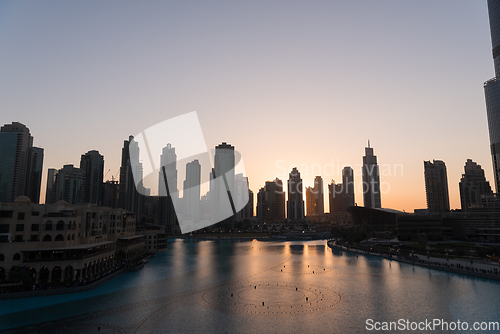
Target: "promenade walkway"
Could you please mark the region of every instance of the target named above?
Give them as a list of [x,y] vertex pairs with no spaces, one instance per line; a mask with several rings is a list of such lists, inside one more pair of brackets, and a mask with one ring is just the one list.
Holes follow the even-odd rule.
[[485,261],[481,261],[468,259],[449,259],[420,255],[391,255],[370,251],[361,250],[356,248],[337,245],[334,240],[328,241],[328,246],[336,249],[368,255],[377,256],[414,265],[418,265],[423,267],[450,272],[489,279],[500,280],[500,267],[498,263],[493,263]]

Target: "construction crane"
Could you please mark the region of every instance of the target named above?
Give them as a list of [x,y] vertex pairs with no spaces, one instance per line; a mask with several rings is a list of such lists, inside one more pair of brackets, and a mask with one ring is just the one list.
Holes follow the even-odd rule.
[[116,176],[112,175],[112,181],[114,181],[118,175],[119,173],[119,168],[118,171],[116,174]]

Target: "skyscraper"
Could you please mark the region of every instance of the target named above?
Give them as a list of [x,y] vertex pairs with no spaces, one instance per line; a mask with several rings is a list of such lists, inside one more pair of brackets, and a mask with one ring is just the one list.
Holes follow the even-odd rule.
[[[173,202],[171,196],[178,196],[177,177],[177,156],[175,152],[175,148],[169,143],[162,149],[162,153],[160,157],[160,163],[161,167],[159,173],[159,217],[160,225],[166,226],[166,232],[179,233],[180,229],[177,221]],[[165,174],[167,178],[168,192],[165,183],[163,171],[163,166],[165,169]]]
[[323,215],[324,213],[324,193],[323,180],[321,176],[316,176],[314,180],[314,196],[317,210],[316,208],[317,215]]
[[484,171],[481,166],[469,159],[467,159],[464,169],[465,173],[462,176],[459,185],[461,204],[462,211],[467,211],[475,205],[480,205],[481,203],[482,195],[492,194],[492,190],[488,181],[486,181]]
[[[233,190],[234,182],[235,154],[234,147],[224,142],[215,148],[214,165],[215,176],[219,177],[225,174],[227,178],[228,188]],[[228,172],[231,175],[227,175]]]
[[332,183],[328,185],[329,195],[329,213],[334,213],[343,212],[343,197],[344,188],[343,190],[344,185],[342,184],[336,184],[334,180],[332,180]]
[[[0,202],[6,203],[11,202],[20,195],[28,196],[34,202],[38,203],[39,199],[41,178],[41,172],[43,160],[43,148],[33,148],[33,139],[28,128],[24,125],[14,121],[12,124],[6,124],[0,128]],[[32,162],[32,159],[37,160]]]
[[363,166],[362,170],[363,184],[363,189],[364,207],[373,208],[381,208],[380,180],[379,177],[379,168],[377,162],[377,157],[373,155],[373,148],[370,147],[370,143],[368,140],[368,147],[365,148],[365,155],[363,158]]
[[129,136],[129,140],[125,140],[122,150],[122,155],[120,171],[118,207],[137,213],[142,213],[142,197],[136,187],[132,170],[136,170],[136,175],[141,175],[142,179],[142,165],[139,161],[139,148],[138,143],[133,140],[134,136]]
[[330,205],[330,213],[347,212],[347,208],[354,205],[354,172],[351,167],[347,166],[342,169],[342,183],[336,184],[334,180],[332,180],[332,183],[328,185],[328,194],[329,196],[328,201]]
[[273,181],[268,181],[265,183],[265,187],[260,189],[258,194],[257,215],[260,220],[269,221],[283,221],[285,218],[285,194],[283,191],[282,181],[277,178]]
[[265,220],[267,212],[267,207],[266,192],[264,187],[260,188],[257,194],[257,198],[256,213],[258,219],[261,220]]
[[252,190],[248,189],[248,202],[244,209],[241,211],[244,211],[245,212],[243,217],[241,218],[250,218],[254,217],[254,194]]
[[320,216],[324,214],[324,200],[323,181],[321,176],[316,176],[314,180],[314,187],[306,187],[306,198],[307,216]]
[[102,205],[103,187],[104,158],[98,151],[93,150],[81,155],[80,168],[85,172],[83,202],[96,204],[98,205]]
[[200,220],[200,205],[201,166],[198,160],[195,160],[186,164],[186,178],[183,183],[183,203],[185,207],[186,212],[190,215],[191,220],[196,221]]
[[[175,148],[168,142],[167,146],[162,149],[162,153],[160,157],[160,165],[165,168],[165,173],[167,177],[168,184],[168,188],[169,192],[173,194],[178,192],[177,179],[177,156],[175,152]],[[160,169],[159,174],[159,194],[163,196],[167,194],[167,191],[165,187],[165,183],[163,171],[164,170]]]
[[47,178],[46,193],[45,204],[51,204],[55,203],[55,184],[57,172],[57,169],[51,168],[49,168],[48,171]]
[[56,175],[56,179],[54,185],[54,201],[57,202],[61,200],[65,201],[69,204],[77,204],[83,202],[84,188],[84,180],[85,174],[83,170],[75,167],[70,164],[68,165],[64,165],[62,169],[59,169]]
[[119,185],[118,181],[114,180],[107,180],[103,185],[103,187],[102,206],[107,207],[113,208],[117,208],[118,204]]
[[29,187],[27,195],[33,203],[39,203],[40,197],[41,184],[42,176],[43,164],[44,152],[43,148],[36,147],[32,147],[31,152],[30,162],[29,177],[28,187]]
[[345,166],[342,171],[343,187],[343,195],[342,208],[343,212],[346,212],[348,207],[355,205],[355,199],[354,188],[355,190],[354,181],[354,173],[353,169],[349,166]]
[[306,200],[306,208],[307,216],[309,217],[313,216],[317,216],[317,211],[315,198],[314,193],[314,187],[307,187],[305,188]]
[[304,219],[304,209],[303,190],[303,186],[301,177],[299,172],[295,166],[289,174],[288,185],[288,190],[287,213],[287,219],[292,221]]
[[446,212],[450,211],[449,198],[446,167],[444,162],[439,160],[433,160],[433,162],[428,161],[424,161],[424,171],[427,203],[428,212]]
[[226,211],[228,199],[233,209],[235,200],[230,193],[234,193],[235,171],[235,152],[234,147],[225,142],[215,147],[214,164],[214,169],[211,177],[212,181],[218,178],[222,178],[224,182],[215,182],[214,185],[212,203],[215,216],[214,217],[221,213]]
[[249,182],[247,177],[244,177],[242,173],[235,175],[235,189],[234,193],[236,197],[235,203],[243,203],[248,197],[248,201],[246,205],[240,210],[236,212],[235,219],[239,221],[246,219],[244,218],[249,218],[253,217],[253,192],[249,188]]
[[496,192],[500,193],[500,1],[496,0],[488,0],[488,6],[492,47],[492,53],[494,61],[495,77],[484,83],[485,96],[490,140],[490,147],[492,158]]

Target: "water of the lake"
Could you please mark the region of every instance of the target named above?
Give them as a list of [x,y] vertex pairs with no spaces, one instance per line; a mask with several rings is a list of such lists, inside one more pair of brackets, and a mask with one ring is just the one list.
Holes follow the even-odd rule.
[[[19,331],[16,327],[28,326],[24,332],[43,333],[55,332],[100,333],[361,333],[367,332],[367,322],[397,322],[401,319],[419,323],[436,319],[450,323],[467,322],[470,330],[474,322],[489,322],[500,321],[500,282],[437,271],[370,256],[366,256],[330,249],[324,241],[293,242],[203,241],[171,239],[166,252],[158,253],[141,271],[125,273],[92,290],[80,293],[0,301],[0,330]],[[472,333],[476,332],[449,330],[443,332]],[[405,332],[424,332],[420,329]]]

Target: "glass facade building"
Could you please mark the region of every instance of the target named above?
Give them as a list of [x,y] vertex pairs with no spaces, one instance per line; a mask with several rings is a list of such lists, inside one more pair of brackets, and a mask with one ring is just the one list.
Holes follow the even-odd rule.
[[490,146],[493,163],[493,169],[497,194],[500,190],[500,0],[488,0],[488,6],[490,26],[492,45],[492,53],[494,61],[495,73],[495,77],[484,84],[488,123],[490,139]]
[[14,174],[15,174],[16,160],[16,152],[18,137],[17,133],[2,133],[0,139],[0,157],[1,161],[0,170],[0,203],[7,203],[13,201],[15,191],[19,196],[19,190],[16,184]]
[[428,211],[432,213],[441,212],[450,212],[449,195],[447,177],[447,171],[445,163],[439,160],[433,160],[433,162],[428,161],[424,161],[424,172],[427,206]]
[[70,204],[78,204],[83,202],[84,194],[84,190],[85,174],[84,170],[77,168],[70,164],[68,165],[64,165],[62,169],[59,169],[57,173],[53,191],[54,191],[54,199],[56,203],[61,200],[65,201]]
[[0,128],[0,203],[8,203],[13,201],[20,196],[28,196],[32,202],[39,203],[41,175],[43,160],[43,148],[33,147],[33,138],[30,133],[29,129],[25,125],[18,122],[14,122],[11,124],[6,124]]
[[31,150],[29,177],[28,190],[28,196],[33,203],[39,203],[40,197],[43,165],[44,149],[37,147],[32,147]]
[[102,201],[104,182],[103,184],[104,162],[104,158],[97,150],[92,150],[81,156],[80,169],[84,171],[85,175],[84,184],[84,190],[83,201],[87,203],[91,203],[95,204],[102,205]]

